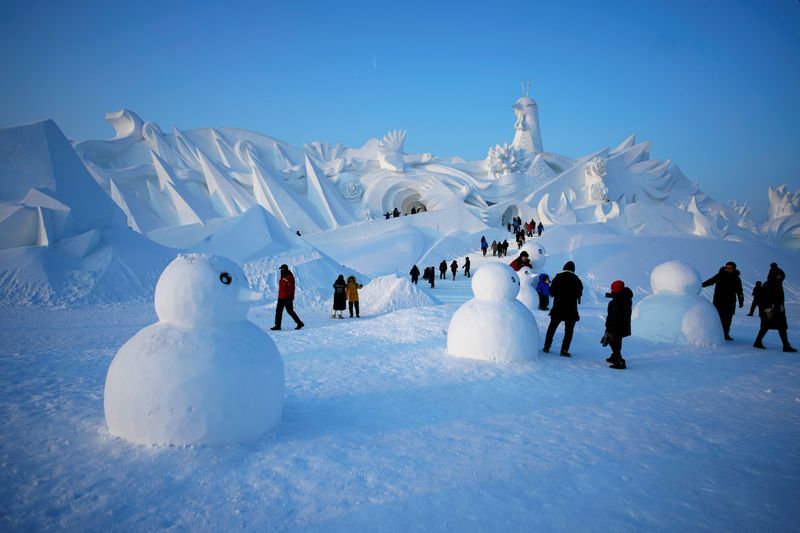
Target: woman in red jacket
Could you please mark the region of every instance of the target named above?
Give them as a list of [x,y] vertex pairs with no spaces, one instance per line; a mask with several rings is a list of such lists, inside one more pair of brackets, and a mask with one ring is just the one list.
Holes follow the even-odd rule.
[[278,282],[278,298],[275,317],[275,324],[270,330],[281,330],[282,313],[285,308],[290,317],[295,321],[296,325],[295,330],[301,329],[304,325],[295,312],[293,308],[293,304],[295,289],[295,284],[294,277],[286,264],[280,265],[280,276]]

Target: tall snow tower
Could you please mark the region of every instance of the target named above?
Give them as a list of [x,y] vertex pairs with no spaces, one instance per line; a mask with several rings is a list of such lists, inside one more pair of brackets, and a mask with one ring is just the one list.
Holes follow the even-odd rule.
[[517,100],[513,106],[516,115],[515,130],[515,134],[513,142],[513,147],[528,153],[539,153],[543,151],[539,122],[538,106],[535,100],[527,95],[530,88],[530,83],[528,82],[527,86],[523,85],[523,95]]

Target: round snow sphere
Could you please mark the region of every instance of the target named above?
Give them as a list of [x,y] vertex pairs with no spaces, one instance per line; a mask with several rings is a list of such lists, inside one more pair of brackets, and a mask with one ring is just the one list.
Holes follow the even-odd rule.
[[520,251],[527,251],[531,262],[531,267],[534,272],[540,272],[546,262],[546,252],[543,246],[537,242],[531,241],[527,241],[522,247]]
[[537,358],[539,346],[539,334],[537,324],[530,311],[516,299],[504,300],[488,300],[475,298],[462,305],[453,316],[448,327],[447,338],[447,352],[454,356],[497,362],[507,362],[533,360]]
[[680,260],[675,260],[663,263],[654,268],[651,274],[650,279],[651,287],[654,293],[665,292],[680,294],[696,295],[700,294],[701,288],[701,279],[699,274],[696,269]]
[[632,331],[634,336],[657,342],[683,345],[687,344],[705,346],[720,345],[723,341],[723,332],[717,312],[711,303],[698,295],[680,294],[667,291],[645,297],[633,308],[631,320]]
[[282,358],[270,336],[249,321],[234,324],[185,328],[159,322],[143,329],[122,346],[109,367],[104,388],[104,412],[109,433],[138,444],[219,445],[252,441],[279,425],[281,419],[285,382]]
[[475,298],[483,300],[510,300],[515,299],[519,291],[520,280],[516,272],[510,266],[497,262],[489,263],[479,268],[473,276],[471,286]]
[[232,323],[244,320],[250,305],[260,295],[249,289],[248,283],[239,265],[226,257],[195,253],[180,255],[167,266],[157,282],[155,293],[155,308],[160,321],[168,323],[187,326]]

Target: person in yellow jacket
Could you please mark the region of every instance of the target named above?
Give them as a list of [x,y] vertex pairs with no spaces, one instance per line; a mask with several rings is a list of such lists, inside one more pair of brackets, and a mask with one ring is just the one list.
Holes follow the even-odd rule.
[[355,276],[349,276],[347,280],[346,295],[351,319],[353,316],[353,310],[355,306],[355,314],[357,318],[360,318],[359,309],[359,302],[358,289],[362,289],[363,285],[357,283]]

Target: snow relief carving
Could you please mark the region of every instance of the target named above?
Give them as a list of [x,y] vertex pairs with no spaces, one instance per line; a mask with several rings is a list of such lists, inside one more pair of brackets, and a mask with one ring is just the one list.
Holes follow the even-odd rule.
[[511,145],[505,143],[502,145],[496,145],[489,149],[486,160],[486,166],[493,176],[497,178],[513,173],[523,173],[528,169],[530,162],[524,153],[520,150]]
[[401,130],[394,130],[385,135],[379,143],[378,149],[379,163],[382,169],[390,170],[396,172],[405,172],[405,167],[403,153],[404,143],[407,131]]

